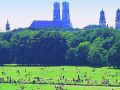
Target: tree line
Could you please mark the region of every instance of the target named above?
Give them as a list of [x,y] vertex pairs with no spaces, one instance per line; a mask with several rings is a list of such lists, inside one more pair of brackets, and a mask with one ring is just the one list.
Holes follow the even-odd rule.
[[119,31],[112,29],[106,29],[86,30],[82,30],[76,29],[73,31],[61,31],[61,29],[45,30],[32,30],[24,29],[22,30],[15,31],[4,33],[0,33],[0,64],[2,65],[7,64],[11,64],[30,65],[66,65],[85,66],[90,66],[97,67],[108,66],[112,66],[115,68],[120,68],[120,31]]

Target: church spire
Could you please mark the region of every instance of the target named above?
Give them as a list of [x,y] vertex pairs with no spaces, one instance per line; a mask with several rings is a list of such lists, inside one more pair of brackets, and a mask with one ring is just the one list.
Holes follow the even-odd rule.
[[120,10],[119,7],[116,13],[116,22],[115,20],[116,24],[116,29],[119,29],[120,31]]
[[55,2],[54,4],[53,17],[53,21],[60,21],[60,3],[59,2]]
[[105,13],[103,9],[102,10],[100,13],[100,18],[99,23],[100,27],[104,28],[105,26],[106,28],[106,22]]
[[10,30],[10,25],[8,20],[7,19],[6,29],[7,31]]
[[64,26],[62,27],[67,28],[71,28],[71,26],[72,28],[70,19],[69,6],[69,2],[65,1],[62,3],[62,21],[64,24]]

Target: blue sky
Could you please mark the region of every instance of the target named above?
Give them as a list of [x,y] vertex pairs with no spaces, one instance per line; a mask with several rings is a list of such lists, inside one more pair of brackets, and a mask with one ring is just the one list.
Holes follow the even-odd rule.
[[[53,3],[54,1],[58,1],[61,2],[65,0],[63,0],[0,0],[0,29],[4,29],[5,28],[6,20],[8,19],[11,25],[11,28],[27,27],[31,24],[33,20],[52,20],[53,10]],[[99,22],[99,13],[102,8],[104,9],[106,16],[107,23],[111,26],[115,27],[115,19],[116,11],[119,7],[120,9],[120,0],[66,0],[67,1],[70,3],[70,8],[71,20],[74,27],[77,27],[82,28],[87,25],[92,24],[98,24]]]

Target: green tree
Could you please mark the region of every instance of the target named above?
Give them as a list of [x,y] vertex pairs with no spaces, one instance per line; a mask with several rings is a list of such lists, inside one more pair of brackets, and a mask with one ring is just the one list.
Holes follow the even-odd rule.
[[76,47],[76,57],[77,63],[75,64],[82,65],[88,65],[87,57],[88,55],[90,42],[86,41],[81,43]]
[[90,66],[94,66],[94,67],[106,65],[107,53],[108,52],[104,49],[103,48],[92,45],[90,46],[90,50],[88,54],[88,61]]

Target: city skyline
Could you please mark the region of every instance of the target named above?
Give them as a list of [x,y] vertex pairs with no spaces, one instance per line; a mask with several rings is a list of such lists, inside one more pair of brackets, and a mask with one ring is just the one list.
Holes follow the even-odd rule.
[[[64,0],[46,0],[42,1],[36,0],[27,1],[29,0],[22,1],[24,0],[19,1],[15,0],[7,1],[9,0],[1,0],[0,3],[0,13],[1,11],[0,20],[0,29],[5,29],[5,25],[8,19],[10,23],[12,29],[22,27],[29,27],[33,20],[52,20],[53,14],[53,3],[56,1],[60,1],[58,2],[66,1]],[[71,21],[73,25],[73,27],[77,28],[82,28],[90,24],[99,24],[100,11],[103,9],[105,11],[106,21],[108,22],[105,22],[111,26],[115,27],[115,23],[116,11],[120,6],[119,4],[119,0],[114,1],[107,1],[109,0],[103,1],[98,1],[94,0],[90,1],[86,0],[82,0],[76,1],[72,0],[65,0],[67,1],[70,3],[70,9]]]

